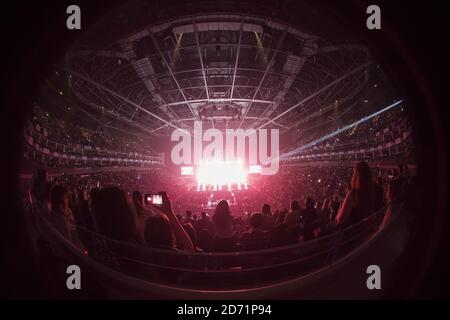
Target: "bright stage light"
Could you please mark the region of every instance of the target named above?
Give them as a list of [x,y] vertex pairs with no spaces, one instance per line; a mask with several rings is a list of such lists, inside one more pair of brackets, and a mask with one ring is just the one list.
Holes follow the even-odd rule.
[[215,190],[221,190],[223,186],[226,186],[230,191],[234,185],[239,189],[243,188],[247,189],[247,173],[242,160],[232,161],[207,160],[200,163],[198,167],[196,176],[197,180],[197,191],[206,190],[206,187],[210,186]]
[[184,175],[193,175],[194,172],[193,167],[181,167],[181,173],[182,177]]

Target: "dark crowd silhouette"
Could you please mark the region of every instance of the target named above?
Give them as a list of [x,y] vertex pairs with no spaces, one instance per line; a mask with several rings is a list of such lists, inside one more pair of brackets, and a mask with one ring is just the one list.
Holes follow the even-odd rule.
[[[123,242],[176,251],[222,252],[256,250],[289,245],[312,240],[357,223],[376,213],[377,223],[383,226],[395,212],[393,199],[407,192],[414,192],[415,177],[409,175],[406,169],[400,166],[396,169],[371,169],[366,162],[358,162],[354,168],[338,167],[327,167],[283,168],[277,176],[260,178],[248,190],[216,192],[220,195],[233,195],[233,201],[218,198],[216,205],[204,207],[213,192],[198,192],[185,186],[185,182],[168,179],[167,173],[156,171],[149,173],[129,172],[92,174],[88,176],[76,175],[62,175],[51,179],[44,169],[38,170],[34,175],[27,198],[34,206],[36,213],[45,217],[66,237],[85,237],[88,231]],[[145,193],[159,190],[164,190],[162,206],[146,204],[144,200]]]

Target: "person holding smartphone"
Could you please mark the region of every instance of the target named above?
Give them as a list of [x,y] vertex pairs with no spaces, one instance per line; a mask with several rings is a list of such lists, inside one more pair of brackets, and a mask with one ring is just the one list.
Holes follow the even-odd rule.
[[162,202],[158,202],[158,204],[146,204],[150,205],[160,213],[154,216],[149,217],[146,223],[144,234],[145,241],[149,246],[169,249],[170,250],[176,250],[178,249],[190,251],[195,251],[195,246],[173,211],[170,200],[165,192],[161,192]]

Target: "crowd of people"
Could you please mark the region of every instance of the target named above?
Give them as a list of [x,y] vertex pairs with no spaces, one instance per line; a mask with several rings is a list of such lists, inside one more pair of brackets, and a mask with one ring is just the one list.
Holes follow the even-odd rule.
[[[360,162],[354,168],[342,167],[281,167],[280,174],[255,180],[249,189],[233,192],[236,200],[232,203],[224,199],[218,202],[210,210],[198,205],[209,198],[209,192],[201,192],[190,189],[184,181],[163,170],[104,173],[88,175],[63,175],[50,180],[45,170],[36,171],[31,187],[30,197],[38,214],[43,214],[67,237],[79,236],[82,241],[86,239],[86,230],[123,242],[176,251],[180,250],[218,252],[262,249],[293,244],[317,238],[358,222],[375,213],[379,224],[384,225],[393,211],[393,200],[409,187],[414,181],[401,166],[398,170],[371,169],[365,162]],[[161,206],[145,203],[145,193],[154,193],[162,191],[163,201]],[[85,231],[74,235],[69,229],[72,224]]]

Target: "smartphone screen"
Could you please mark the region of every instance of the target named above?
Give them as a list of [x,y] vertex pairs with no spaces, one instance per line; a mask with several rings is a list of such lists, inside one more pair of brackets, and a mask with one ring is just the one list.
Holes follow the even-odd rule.
[[155,205],[162,205],[163,203],[163,199],[161,194],[154,194],[153,197],[153,202],[151,202]]

